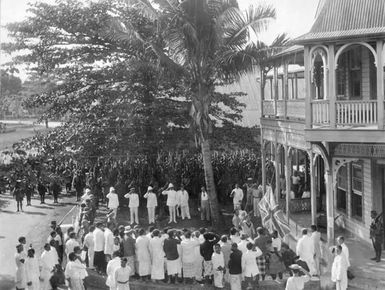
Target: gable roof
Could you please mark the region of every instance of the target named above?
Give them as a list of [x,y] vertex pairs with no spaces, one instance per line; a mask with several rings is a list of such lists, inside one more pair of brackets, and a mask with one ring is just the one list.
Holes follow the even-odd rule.
[[294,41],[297,43],[307,43],[312,41],[325,40],[329,40],[341,38],[355,37],[364,35],[368,36],[385,35],[385,0],[323,0],[324,2],[319,11],[316,19],[309,33],[299,37]]

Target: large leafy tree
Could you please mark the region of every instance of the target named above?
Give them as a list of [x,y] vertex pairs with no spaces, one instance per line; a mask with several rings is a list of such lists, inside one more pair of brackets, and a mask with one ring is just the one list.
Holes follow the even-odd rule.
[[[217,96],[215,92],[215,85],[219,82],[225,82],[232,81],[241,74],[252,69],[264,54],[259,48],[263,47],[257,39],[258,35],[275,16],[275,10],[270,7],[260,6],[251,6],[244,12],[240,10],[236,1],[232,0],[187,0],[183,1],[173,0],[132,0],[122,1],[123,9],[114,11],[107,28],[107,33],[112,40],[125,44],[140,43],[153,52],[164,67],[176,72],[189,90],[191,102],[190,114],[196,137],[201,147],[206,183],[209,195],[210,206],[214,224],[218,224],[220,219],[210,152],[211,135],[213,130],[213,105]],[[137,11],[157,30],[156,37],[149,38],[135,28],[135,19],[121,17],[121,11],[127,9]],[[222,102],[226,103],[227,98],[222,98]]]
[[[18,63],[30,63],[34,76],[49,80],[55,85],[28,98],[26,102],[27,107],[42,107],[46,109],[41,119],[53,119],[65,121],[65,125],[52,131],[47,135],[38,136],[31,144],[50,154],[57,152],[76,152],[83,157],[96,158],[103,155],[124,156],[128,153],[133,154],[145,154],[156,157],[158,151],[186,146],[189,123],[188,117],[191,94],[175,71],[160,65],[156,54],[138,41],[123,42],[111,38],[106,28],[111,19],[113,11],[119,11],[119,18],[132,20],[134,30],[147,39],[158,40],[158,30],[153,21],[148,19],[121,1],[78,1],[62,0],[53,5],[42,3],[33,4],[30,9],[31,15],[27,20],[6,26],[15,41],[2,47],[11,52],[23,49],[24,54],[18,54],[13,60],[12,66]],[[240,118],[240,105],[234,95],[215,94],[211,109],[217,120],[236,120]],[[183,131],[183,138],[176,137],[175,132]]]

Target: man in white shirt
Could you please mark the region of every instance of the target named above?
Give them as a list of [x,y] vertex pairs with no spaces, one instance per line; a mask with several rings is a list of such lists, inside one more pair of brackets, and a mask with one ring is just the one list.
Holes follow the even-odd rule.
[[235,184],[235,187],[230,194],[230,195],[233,199],[234,210],[237,209],[241,209],[241,205],[243,200],[244,195],[243,191],[239,186],[238,184]]
[[93,233],[95,229],[95,225],[91,225],[89,229],[89,232],[85,235],[83,245],[84,248],[86,249],[88,258],[88,266],[90,269],[94,269],[94,238]]
[[306,262],[309,268],[309,272],[312,276],[316,274],[315,263],[314,259],[315,253],[314,243],[308,233],[308,229],[304,229],[303,228],[302,233],[303,236],[298,240],[296,248],[296,253],[300,258],[302,261]]
[[114,290],[118,289],[115,287],[117,287],[114,274],[115,274],[116,269],[120,267],[121,263],[121,259],[118,252],[114,252],[112,256],[112,258],[108,263],[106,269],[107,278],[106,280],[106,284],[109,288],[110,290]]
[[210,217],[209,200],[208,194],[206,191],[205,187],[201,187],[201,219],[202,221],[206,219],[206,221],[210,221]]
[[128,290],[130,289],[129,285],[129,281],[130,271],[131,271],[129,266],[127,266],[127,260],[126,258],[122,258],[121,261],[121,266],[116,269],[114,274],[114,278],[116,285],[116,290]]
[[331,280],[336,283],[336,290],[346,290],[348,286],[347,269],[346,259],[342,253],[342,247],[339,245],[334,248],[334,252],[335,256],[332,266],[331,273]]
[[341,255],[344,257],[346,266],[348,269],[351,266],[350,261],[349,250],[344,241],[345,241],[343,236],[339,236],[337,239],[338,246],[339,245],[340,245],[342,249],[342,251]]
[[115,219],[116,219],[118,207],[119,207],[119,198],[114,188],[115,187],[110,187],[110,191],[109,192],[106,196],[106,197],[108,200],[108,206],[106,206],[110,209],[112,209],[113,215],[112,217]]
[[109,222],[111,223],[107,223],[107,226],[104,231],[104,236],[105,240],[104,245],[104,253],[106,262],[107,262],[112,259],[112,255],[114,251],[114,236],[112,231],[113,225],[113,223]]
[[175,222],[176,224],[176,212],[177,198],[177,194],[172,183],[169,183],[167,190],[162,191],[162,195],[167,195],[167,203],[166,203],[169,209],[169,213],[170,217],[169,223]]
[[106,267],[105,260],[104,250],[105,246],[105,239],[103,229],[103,223],[99,222],[98,222],[95,229],[93,233],[94,243],[94,265],[99,273],[101,273],[105,272],[105,265]]
[[189,195],[187,191],[185,189],[183,185],[181,185],[181,187],[179,191],[178,190],[179,203],[181,210],[181,217],[183,221],[187,216],[188,219],[192,219],[191,218],[189,210],[189,205],[188,203],[189,199]]
[[129,199],[130,218],[130,224],[133,225],[134,223],[139,224],[138,212],[139,202],[139,195],[135,192],[135,188],[133,186],[130,190],[130,192],[124,195],[124,197]]
[[311,225],[310,230],[311,235],[311,239],[313,240],[315,252],[315,259],[314,257],[315,265],[316,275],[320,275],[320,268],[321,250],[321,235],[319,231],[317,230],[317,226],[315,225]]
[[215,244],[214,247],[214,252],[212,255],[212,262],[214,274],[214,286],[217,288],[224,288],[223,282],[225,267],[224,256],[222,252],[221,251],[221,247],[219,244]]
[[76,234],[75,232],[71,232],[69,236],[70,239],[67,241],[65,245],[65,249],[67,257],[67,261],[68,261],[68,257],[70,253],[74,252],[74,248],[81,245],[79,243],[76,239]]
[[246,234],[242,234],[240,238],[241,239],[239,243],[238,244],[238,250],[240,250],[243,254],[246,253],[247,249],[247,244],[250,242],[247,240],[247,236]]
[[52,288],[49,281],[52,276],[52,271],[57,262],[51,252],[50,254],[51,248],[51,247],[48,243],[44,245],[44,250],[41,256],[41,271],[40,276],[42,280],[41,286],[41,290],[48,290]]

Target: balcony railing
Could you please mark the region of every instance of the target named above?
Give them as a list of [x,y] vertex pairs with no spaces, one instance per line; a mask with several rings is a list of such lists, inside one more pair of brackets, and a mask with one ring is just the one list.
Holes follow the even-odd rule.
[[277,100],[276,116],[280,118],[284,118],[285,116],[285,101],[283,100]]
[[312,121],[313,125],[326,125],[330,123],[329,105],[329,101],[327,100],[314,100],[316,101],[312,101]]
[[[263,115],[269,117],[287,119],[285,118],[296,119],[300,119],[305,120],[305,99],[296,99],[294,100],[276,100],[278,101],[272,100],[263,100]],[[286,117],[285,114],[285,105],[286,107]]]
[[287,117],[291,119],[301,119],[305,120],[305,111],[306,113],[305,104],[305,100],[303,99],[297,99],[293,100],[288,100],[287,103]]
[[[334,123],[331,119],[332,115],[330,109],[331,105],[329,100],[311,100],[311,109],[312,127],[328,127],[335,124],[337,126],[362,126],[369,127],[378,124],[379,120],[378,113],[378,105],[377,100],[336,100],[335,105]],[[265,117],[281,119],[305,120],[306,109],[304,99],[297,99],[293,100],[263,100],[263,116]]]
[[347,101],[336,101],[336,125],[368,125],[377,124],[378,120],[377,113],[377,100],[351,100]]
[[276,116],[275,107],[275,101],[273,100],[264,100],[263,103],[263,115],[266,116],[270,116],[274,117]]

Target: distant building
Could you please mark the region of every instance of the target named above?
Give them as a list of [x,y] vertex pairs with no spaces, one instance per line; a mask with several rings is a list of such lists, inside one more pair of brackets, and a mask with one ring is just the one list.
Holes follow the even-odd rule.
[[[262,157],[273,162],[275,169],[274,175],[263,174],[264,184],[271,183],[274,187],[277,199],[284,208],[289,218],[293,220],[309,216],[308,221],[312,223],[323,220],[326,227],[328,240],[333,241],[335,232],[335,224],[346,229],[356,236],[369,241],[370,210],[375,210],[381,214],[385,208],[385,151],[384,108],[385,22],[385,0],[325,0],[320,2],[315,21],[309,32],[293,41],[295,45],[271,57],[270,63],[274,68],[270,74],[262,76],[261,127]],[[300,178],[299,185],[294,175],[295,170]]]

